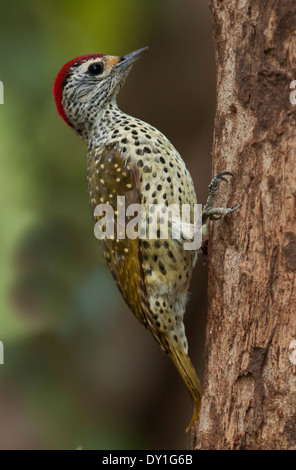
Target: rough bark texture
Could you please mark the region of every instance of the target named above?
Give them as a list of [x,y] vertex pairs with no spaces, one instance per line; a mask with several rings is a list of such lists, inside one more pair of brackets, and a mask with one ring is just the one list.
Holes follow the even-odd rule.
[[233,180],[220,186],[221,202],[229,207],[241,203],[241,209],[225,219],[212,223],[209,245],[209,279],[208,296],[209,300],[205,350],[204,389],[200,418],[192,432],[192,448],[200,449],[296,449],[296,367],[291,342],[296,339],[296,133],[296,106],[290,103],[290,82],[296,78],[296,0],[213,0],[211,4],[217,67],[217,105],[213,154],[213,174],[226,169],[234,174]]

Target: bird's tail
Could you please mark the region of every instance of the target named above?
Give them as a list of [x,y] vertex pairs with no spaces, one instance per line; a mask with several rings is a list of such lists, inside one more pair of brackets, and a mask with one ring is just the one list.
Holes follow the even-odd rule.
[[181,376],[193,399],[193,404],[194,408],[192,417],[190,422],[186,430],[187,433],[191,426],[195,422],[198,417],[199,413],[201,397],[202,390],[201,385],[195,370],[193,366],[189,357],[182,348],[176,349],[176,346],[167,338],[169,345],[169,354],[174,364]]

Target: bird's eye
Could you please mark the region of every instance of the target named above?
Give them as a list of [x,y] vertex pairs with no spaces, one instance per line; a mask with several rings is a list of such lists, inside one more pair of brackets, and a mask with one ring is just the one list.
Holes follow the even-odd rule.
[[102,74],[104,70],[104,65],[100,62],[99,62],[91,64],[88,68],[88,72],[92,75],[98,75]]

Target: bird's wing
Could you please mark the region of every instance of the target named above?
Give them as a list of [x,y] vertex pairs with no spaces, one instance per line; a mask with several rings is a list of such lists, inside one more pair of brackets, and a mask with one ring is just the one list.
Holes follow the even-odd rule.
[[[131,204],[141,204],[140,183],[140,175],[137,168],[126,163],[120,151],[114,146],[109,146],[100,152],[96,151],[90,152],[88,166],[88,186],[91,208],[93,215],[97,204],[109,204],[115,212],[114,223],[114,239],[107,238],[102,241],[104,249],[105,258],[115,281],[123,297],[131,310],[140,322],[149,329],[161,345],[160,334],[155,327],[147,296],[142,261],[141,244],[139,238],[131,239],[126,236],[125,229],[116,216],[117,206],[117,196],[123,197],[125,202],[125,209]],[[97,215],[93,216],[96,223],[101,218]],[[119,233],[125,235],[124,239],[117,238]],[[132,217],[125,217],[126,225]]]

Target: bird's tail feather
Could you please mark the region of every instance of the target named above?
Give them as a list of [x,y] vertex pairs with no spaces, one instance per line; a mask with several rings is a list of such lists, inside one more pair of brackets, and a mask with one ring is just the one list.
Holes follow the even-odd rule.
[[169,345],[169,354],[175,366],[180,374],[192,397],[193,401],[194,408],[192,417],[190,422],[186,430],[187,433],[191,426],[195,422],[198,417],[199,413],[201,397],[202,390],[201,385],[195,370],[193,366],[189,357],[181,347],[177,349],[173,343],[167,338]]

